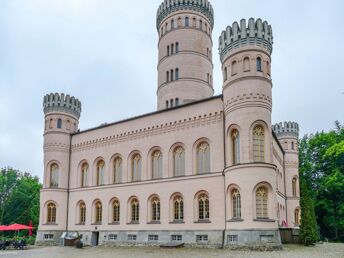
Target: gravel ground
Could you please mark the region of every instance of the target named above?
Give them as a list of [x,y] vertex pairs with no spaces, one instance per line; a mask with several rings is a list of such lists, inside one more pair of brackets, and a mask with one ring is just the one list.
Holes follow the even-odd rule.
[[344,258],[344,244],[325,243],[323,244],[319,244],[314,247],[307,247],[295,245],[284,245],[282,251],[264,252],[242,251],[236,251],[216,249],[193,249],[189,248],[173,249],[165,249],[141,247],[86,247],[82,249],[78,249],[70,247],[32,247],[27,250],[21,251],[10,250],[0,251],[0,257],[14,257],[18,258],[22,257],[43,258],[101,258],[111,257],[122,258],[129,258],[133,257],[138,258],[211,258],[215,257],[246,258],[244,257],[257,258],[265,257],[272,258],[319,258]]

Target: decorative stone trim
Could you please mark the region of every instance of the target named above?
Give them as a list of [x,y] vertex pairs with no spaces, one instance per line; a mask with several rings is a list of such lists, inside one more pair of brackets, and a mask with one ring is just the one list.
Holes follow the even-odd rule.
[[147,222],[147,224],[161,224],[161,222],[159,221],[149,221],[151,222]]
[[120,225],[120,222],[110,222],[112,223],[108,223],[108,225]]
[[125,224],[130,225],[137,225],[141,223],[137,222],[128,222]]
[[90,149],[98,148],[102,147],[135,140],[141,139],[152,136],[159,135],[173,134],[177,131],[183,130],[187,130],[191,128],[205,126],[212,124],[221,123],[223,118],[221,110],[220,112],[210,113],[202,115],[191,117],[187,119],[172,122],[158,125],[154,125],[150,127],[141,129],[124,132],[106,137],[91,140],[84,142],[76,143],[72,145],[72,152],[78,152]]
[[182,220],[172,220],[174,221],[170,221],[169,224],[184,224],[186,223]]
[[254,18],[250,18],[246,26],[246,20],[242,19],[239,26],[238,22],[233,22],[232,26],[228,26],[222,33],[219,39],[219,50],[221,62],[223,61],[225,56],[233,50],[242,47],[250,45],[265,48],[271,55],[272,51],[273,39],[272,29],[270,25],[265,20],[263,23],[261,19],[254,20]]
[[197,220],[199,221],[194,221],[194,223],[211,223],[211,221],[209,220]]
[[227,220],[227,222],[241,222],[245,221],[241,218],[234,218]]
[[299,137],[299,127],[298,123],[288,121],[290,122],[285,122],[283,123],[281,122],[273,125],[272,128],[278,138],[283,137],[289,137],[298,139]]
[[81,103],[79,100],[72,96],[68,95],[56,93],[52,93],[44,96],[43,103],[44,112],[45,114],[53,112],[60,112],[72,114],[74,116],[78,118],[80,117],[81,109]]
[[257,219],[253,219],[253,221],[260,222],[276,222],[276,220],[267,218],[255,218]]
[[199,12],[205,15],[208,19],[212,28],[213,28],[214,24],[214,14],[212,6],[209,2],[208,0],[202,0],[204,1],[198,0],[193,1],[187,0],[165,0],[160,6],[158,9],[157,14],[157,20],[156,25],[158,32],[161,23],[167,16],[174,12],[182,10],[187,10]]

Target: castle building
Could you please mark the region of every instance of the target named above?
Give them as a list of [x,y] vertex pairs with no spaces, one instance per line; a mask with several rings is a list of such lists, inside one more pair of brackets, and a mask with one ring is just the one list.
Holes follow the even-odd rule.
[[157,111],[151,113],[86,130],[79,130],[78,126],[81,110],[81,102],[74,97],[58,93],[45,95],[43,104],[45,117],[44,142],[44,181],[40,201],[40,221],[36,244],[58,244],[62,232],[77,231],[82,234],[83,243],[92,245],[105,244],[119,245],[128,244],[158,244],[175,242],[190,245],[225,246],[262,246],[279,247],[281,243],[280,229],[297,229],[300,221],[298,163],[298,123],[288,122],[271,125],[272,101],[271,58],[273,40],[271,26],[265,21],[252,19],[235,22],[224,30],[219,39],[219,50],[223,76],[223,93],[218,96],[213,96],[212,32],[214,24],[213,8],[208,0],[165,0],[157,11],[158,57]]

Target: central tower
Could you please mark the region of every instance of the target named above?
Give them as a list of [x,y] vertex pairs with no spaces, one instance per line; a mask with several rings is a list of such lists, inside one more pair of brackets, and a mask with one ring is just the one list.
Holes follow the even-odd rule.
[[213,9],[208,0],[165,0],[160,6],[157,12],[157,28],[159,36],[158,73],[157,105],[159,110],[189,103],[198,100],[213,96],[213,74],[212,51],[212,31],[214,23],[213,13]]

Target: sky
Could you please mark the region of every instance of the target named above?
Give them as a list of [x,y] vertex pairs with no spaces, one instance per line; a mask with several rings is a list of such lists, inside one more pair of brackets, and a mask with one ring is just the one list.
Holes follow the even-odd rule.
[[[161,2],[157,0],[132,1],[104,0],[0,0],[0,167],[11,167],[42,177],[43,173],[43,136],[44,116],[42,108],[43,95],[53,92],[66,93],[77,97],[82,103],[80,126],[81,130],[150,112],[156,111],[157,65],[157,50],[156,11]],[[211,0],[215,15],[215,26],[213,32],[214,87],[216,95],[221,94],[222,84],[222,72],[217,49],[219,35],[227,26],[243,18],[261,18],[268,21],[272,26],[274,35],[274,48],[272,56],[273,106],[272,122],[295,121],[300,124],[300,135],[334,128],[334,120],[344,121],[344,44],[344,33],[343,20],[344,0]]]

